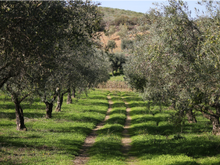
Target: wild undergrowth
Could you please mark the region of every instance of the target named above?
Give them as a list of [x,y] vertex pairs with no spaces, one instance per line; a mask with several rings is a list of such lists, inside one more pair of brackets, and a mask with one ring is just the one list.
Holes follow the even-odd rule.
[[95,90],[90,92],[87,98],[85,95],[81,95],[80,99],[73,99],[73,104],[66,104],[66,99],[65,97],[61,112],[57,112],[53,111],[52,118],[47,120],[45,117],[45,104],[36,99],[31,105],[29,102],[25,102],[21,105],[24,111],[25,123],[28,131],[25,132],[21,131],[16,131],[15,112],[15,107],[8,97],[2,94],[0,96],[0,164],[42,164],[72,164],[74,157],[79,154],[79,150],[84,142],[86,137],[98,123],[104,119],[108,106],[107,95],[108,91]]

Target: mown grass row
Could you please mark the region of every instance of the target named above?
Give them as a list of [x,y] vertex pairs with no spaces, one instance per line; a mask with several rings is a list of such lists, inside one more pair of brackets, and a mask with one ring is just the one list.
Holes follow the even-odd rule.
[[112,92],[111,94],[110,92],[111,99],[113,102],[112,109],[110,113],[110,118],[106,121],[104,126],[103,127],[103,128],[98,131],[98,135],[95,143],[90,150],[90,154],[91,158],[89,162],[90,165],[124,165],[125,163],[125,158],[122,152],[122,142],[121,144],[122,136],[122,132],[124,128],[123,129],[126,119],[126,108],[124,103],[122,99],[121,98],[121,93],[119,92]]
[[131,126],[130,133],[132,136],[132,145],[130,155],[137,156],[140,162],[136,164],[145,165],[181,165],[185,164],[189,165],[196,165],[200,164],[207,165],[215,165],[220,164],[220,137],[211,135],[212,126],[210,122],[206,119],[199,113],[197,113],[197,123],[191,124],[186,121],[184,126],[177,126],[173,125],[170,121],[171,116],[174,112],[174,111],[165,106],[153,105],[153,102],[144,102],[136,95],[131,96],[125,96],[125,100],[128,102],[131,109],[132,124]]
[[37,100],[31,104],[27,102],[22,104],[24,110],[25,124],[28,130],[27,132],[16,131],[15,116],[15,111],[14,104],[3,94],[0,95],[0,164],[32,164],[72,164],[75,156],[79,154],[79,150],[84,142],[86,137],[98,123],[104,119],[108,106],[108,102],[107,97],[108,91],[104,91],[96,90],[89,93],[88,98],[82,95],[80,99],[74,99],[72,104],[64,104],[61,112],[53,112],[53,116],[52,119],[45,119],[45,104]]

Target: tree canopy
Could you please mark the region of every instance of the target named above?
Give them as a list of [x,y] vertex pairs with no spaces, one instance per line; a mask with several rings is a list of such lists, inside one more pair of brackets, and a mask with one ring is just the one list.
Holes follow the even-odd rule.
[[219,84],[220,80],[219,73],[219,22],[219,15],[218,2],[205,2],[201,4],[208,6],[209,16],[200,18],[196,20],[190,19],[187,3],[180,0],[179,1],[169,0],[169,5],[162,5],[161,11],[152,10],[150,13],[153,20],[148,20],[151,25],[150,34],[146,34],[141,40],[134,43],[134,49],[130,58],[125,67],[125,74],[131,86],[135,88],[144,94],[146,98],[159,102],[164,102],[173,103],[174,107],[177,111],[180,121],[183,119],[184,114],[189,113],[192,115],[192,111],[199,111],[213,123],[213,134],[219,131],[220,104],[219,103]]
[[46,105],[46,117],[51,118],[53,103],[60,92],[68,91],[73,87],[91,87],[102,81],[107,81],[108,77],[108,61],[105,54],[98,50],[97,33],[101,19],[101,15],[97,8],[98,4],[87,1],[76,0],[67,2],[63,1],[22,1],[14,2],[8,1],[4,2],[0,2],[0,16],[1,20],[0,31],[0,62],[0,87],[5,92],[11,95],[12,99],[15,104],[17,125],[18,130],[26,129],[24,122],[23,111],[20,104],[25,98],[35,94],[41,96],[42,100]]

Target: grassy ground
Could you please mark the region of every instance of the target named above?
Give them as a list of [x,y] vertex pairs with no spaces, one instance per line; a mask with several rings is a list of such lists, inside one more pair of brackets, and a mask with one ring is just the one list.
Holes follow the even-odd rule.
[[109,118],[102,129],[98,131],[98,135],[95,144],[89,151],[90,157],[88,164],[93,165],[103,164],[121,165],[126,164],[126,158],[123,154],[121,141],[123,128],[126,117],[126,109],[121,97],[124,97],[126,102],[128,102],[131,109],[132,124],[129,132],[132,139],[131,149],[129,153],[131,157],[136,157],[137,159],[135,164],[142,165],[220,165],[220,137],[211,135],[212,127],[210,121],[206,119],[199,113],[197,113],[197,119],[198,123],[190,124],[186,121],[184,126],[178,127],[169,122],[171,114],[175,113],[166,106],[161,106],[148,102],[144,102],[136,93],[128,92],[113,92],[109,93],[108,91],[95,90],[90,92],[88,97],[83,96],[79,99],[74,99],[73,104],[69,105],[64,103],[61,113],[53,112],[53,119],[45,119],[45,105],[38,101],[34,102],[31,106],[28,102],[21,104],[24,110],[25,122],[28,132],[16,131],[14,106],[8,98],[1,94],[0,97],[0,164],[5,164],[9,165],[14,164],[65,164],[63,165],[73,164],[73,160],[79,151],[86,137],[96,125],[104,119],[108,106],[107,94],[110,94],[113,102],[112,109]]
[[180,165],[197,165],[201,164],[206,165],[215,165],[220,164],[220,137],[211,135],[210,130],[212,130],[210,122],[204,118],[203,118],[201,114],[197,114],[198,123],[190,124],[186,121],[185,125],[181,127],[176,127],[169,122],[170,114],[174,113],[174,111],[168,109],[168,107],[155,105],[152,104],[148,107],[149,102],[144,102],[137,96],[126,96],[125,98],[131,108],[132,124],[130,131],[131,136],[132,134],[132,146],[130,154],[139,158],[139,165]]
[[122,152],[121,151],[122,146],[121,141],[122,137],[122,133],[126,118],[126,108],[124,103],[121,98],[120,92],[114,92],[110,94],[110,95],[113,102],[112,106],[112,110],[111,110],[109,119],[106,121],[104,127],[98,131],[98,135],[96,139],[96,141],[93,147],[91,148],[90,153],[91,159],[88,164],[91,165],[113,165],[111,164],[124,165],[125,163],[125,157],[124,157]]
[[99,85],[99,88],[102,89],[106,89],[112,91],[122,91],[126,90],[127,91],[131,91],[130,86],[129,88],[128,84],[125,83],[124,79],[124,75],[117,75],[118,73],[117,74],[116,72],[116,76],[111,76],[110,79],[111,80],[109,80],[105,83]]
[[27,132],[22,132],[16,131],[14,106],[5,96],[1,95],[0,102],[0,164],[56,164],[72,164],[74,158],[78,153],[81,146],[84,142],[84,140],[94,127],[98,123],[104,119],[108,106],[108,102],[106,98],[108,91],[100,91],[96,90],[91,92],[88,98],[82,96],[79,100],[75,99],[71,105],[64,104],[61,113],[53,112],[53,119],[45,119],[45,105],[40,102],[34,102],[30,107],[29,103],[23,103],[22,106],[24,110],[25,124],[28,130]]

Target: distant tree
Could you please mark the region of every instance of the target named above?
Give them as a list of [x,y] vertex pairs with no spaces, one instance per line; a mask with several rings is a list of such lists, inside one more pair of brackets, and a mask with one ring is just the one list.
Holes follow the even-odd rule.
[[125,23],[124,25],[120,24],[119,28],[120,30],[117,34],[119,35],[121,39],[126,38],[127,37],[128,29],[127,25]]
[[108,36],[110,36],[116,32],[115,26],[110,26],[108,30],[105,31],[105,35]]
[[126,49],[129,50],[127,49],[132,49],[133,47],[133,41],[131,40],[126,39],[122,39],[121,44],[121,48],[122,50]]
[[113,54],[113,49],[117,48],[116,42],[113,40],[109,40],[107,44],[107,49],[110,49]]
[[114,75],[114,71],[118,72],[116,71],[120,70],[118,71],[123,72],[123,68],[122,65],[125,64],[126,60],[126,58],[124,54],[125,53],[110,53],[109,55],[108,53],[109,60],[111,64],[112,72],[113,77]]

